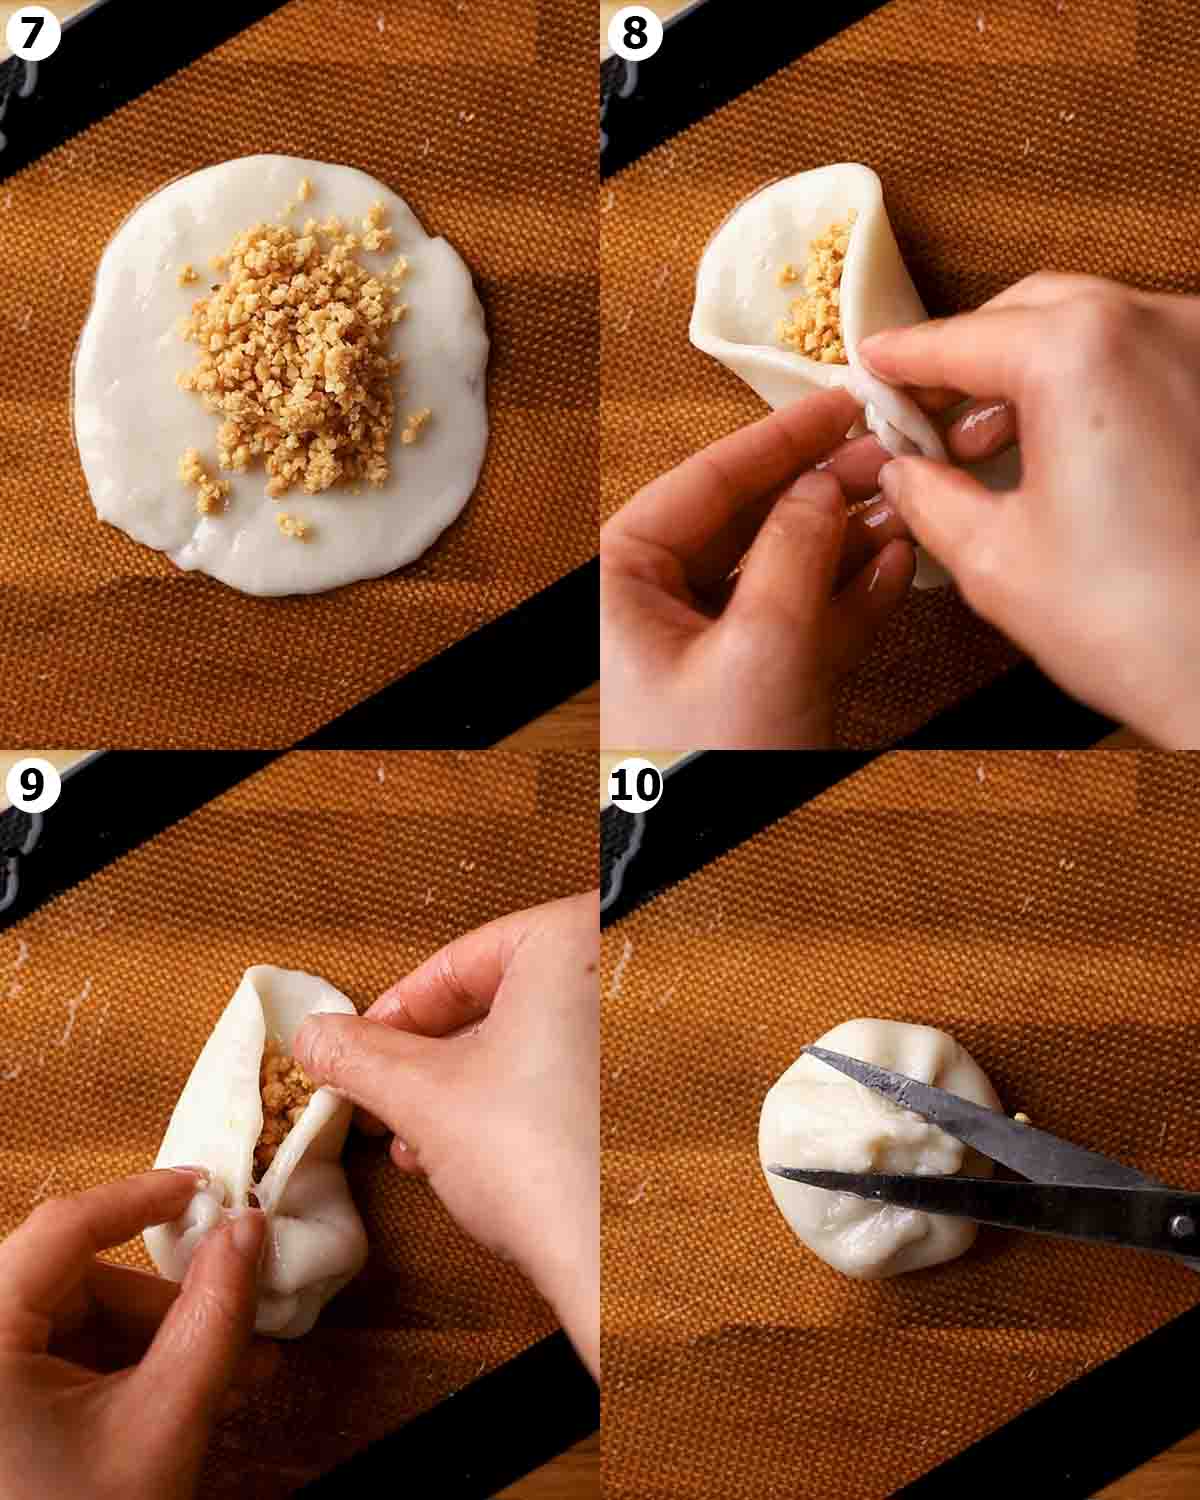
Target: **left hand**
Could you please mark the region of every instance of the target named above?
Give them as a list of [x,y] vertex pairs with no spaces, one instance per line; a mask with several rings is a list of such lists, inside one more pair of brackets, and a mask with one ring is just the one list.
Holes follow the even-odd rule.
[[0,1246],[0,1500],[184,1500],[192,1495],[212,1424],[246,1351],[254,1321],[257,1266],[266,1222],[260,1210],[242,1215],[205,1237],[181,1286],[97,1259],[97,1252],[129,1240],[151,1224],[169,1221],[183,1212],[197,1187],[198,1173],[184,1169],[147,1172],[70,1196],[44,1201]]
[[904,525],[882,502],[850,518],[846,506],[876,495],[878,470],[888,456],[873,438],[844,441],[860,410],[844,391],[828,391],[804,399],[720,440],[646,486],[601,528],[601,597],[602,744],[648,748],[818,748],[831,744],[835,688],[865,658],[879,630],[906,596],[914,574],[914,552]]

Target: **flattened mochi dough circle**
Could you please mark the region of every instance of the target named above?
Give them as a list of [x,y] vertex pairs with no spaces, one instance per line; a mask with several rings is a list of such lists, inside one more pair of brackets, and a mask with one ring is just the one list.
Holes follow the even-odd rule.
[[[879,1279],[940,1264],[961,1255],[975,1241],[976,1225],[970,1221],[884,1204],[787,1181],[765,1171],[769,1163],[800,1167],[940,1175],[962,1172],[990,1177],[993,1164],[911,1111],[904,1110],[810,1055],[803,1054],[766,1094],[760,1117],[759,1155],[775,1203],[798,1238],[831,1266],[858,1280]],[[883,1020],[859,1019],[842,1023],[818,1039],[816,1045],[894,1070],[998,1111],[1002,1105],[986,1076],[966,1051],[945,1032],[926,1026]]]
[[[242,592],[268,596],[318,592],[390,572],[420,556],[461,513],[477,482],[488,441],[485,373],[489,346],[483,311],[465,262],[444,239],[429,237],[405,202],[379,181],[356,169],[285,156],[255,156],[231,161],[173,181],[140,204],[112,238],[100,262],[92,306],[76,352],[73,397],[76,444],[97,515],[145,545],[165,552],[181,569],[205,572]],[[376,200],[383,201],[395,241],[386,253],[354,252],[362,265],[384,279],[401,254],[409,261],[407,275],[396,285],[409,310],[392,335],[391,352],[405,361],[397,380],[396,425],[390,440],[391,475],[384,487],[336,488],[315,496],[295,487],[277,505],[265,495],[268,477],[261,461],[243,474],[218,471],[216,432],[221,418],[176,384],[176,374],[195,365],[199,350],[180,336],[178,322],[210,287],[209,258],[226,252],[236,235],[263,221],[302,226],[305,219],[336,216],[356,228]],[[196,491],[178,478],[179,458],[196,447],[209,474],[232,482],[226,512],[208,516],[196,512]],[[416,443],[400,443],[405,414],[426,408],[433,414]],[[312,527],[308,541],[282,535],[275,517],[282,511],[297,515]],[[307,176],[313,195],[285,220],[280,216]],[[199,284],[179,287],[178,272],[189,263],[199,272]]]

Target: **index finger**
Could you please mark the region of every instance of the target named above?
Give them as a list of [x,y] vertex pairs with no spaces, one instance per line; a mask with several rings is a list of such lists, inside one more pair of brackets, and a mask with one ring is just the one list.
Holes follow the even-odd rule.
[[46,1347],[57,1309],[82,1280],[96,1254],[131,1239],[148,1226],[179,1217],[195,1192],[201,1174],[191,1169],[167,1169],[146,1172],[65,1197],[45,1200],[0,1246],[0,1343],[16,1341],[23,1347]]
[[452,941],[386,990],[365,1012],[365,1017],[397,1029],[431,1037],[446,1036],[485,1017],[517,948],[533,927],[543,922],[553,922],[572,903],[586,898],[571,897],[539,907],[527,909],[495,920]]
[[863,340],[858,349],[862,359],[875,374],[895,385],[950,388],[970,396],[1017,397],[1023,387],[1028,353],[1045,325],[1044,312],[1021,306],[990,307],[948,318],[890,330]]
[[[860,411],[852,397],[842,389],[819,392],[720,439],[645,486],[607,524],[605,530],[672,553],[692,579],[720,576],[735,564],[747,544],[742,537],[725,538],[740,514],[784,485],[831,450],[844,437]],[[727,567],[721,567],[727,553],[732,553]]]

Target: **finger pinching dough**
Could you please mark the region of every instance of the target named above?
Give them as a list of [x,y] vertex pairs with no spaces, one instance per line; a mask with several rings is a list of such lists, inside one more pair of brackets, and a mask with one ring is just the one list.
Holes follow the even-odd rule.
[[[901,257],[883,201],[878,174],[861,164],[841,163],[797,174],[770,184],[739,204],[715,233],[700,259],[689,335],[693,344],[731,369],[775,410],[819,389],[844,388],[864,407],[866,425],[893,455],[917,453],[944,462],[948,457],[939,430],[909,396],[880,380],[863,366],[857,352],[861,340],[878,331],[923,321],[927,315]],[[949,580],[945,571],[923,551],[918,551],[917,587],[938,587]]]
[[97,515],[186,569],[203,571],[244,592],[259,595],[310,593],[385,574],[419,557],[461,513],[477,482],[487,445],[486,368],[489,347],[483,312],[465,262],[444,239],[429,236],[402,198],[357,169],[282,156],[255,156],[216,165],[170,183],[135,209],[105,249],[74,367],[74,421],[78,451]]
[[289,1054],[303,1019],[317,1011],[356,1015],[354,1005],[322,978],[261,964],[248,969],[205,1044],[176,1105],[154,1166],[201,1165],[210,1175],[179,1220],[146,1229],[143,1240],[158,1270],[170,1279],[181,1281],[202,1237],[228,1215],[248,1208],[252,1192],[268,1218],[267,1249],[260,1274],[256,1330],[285,1339],[308,1333],[325,1304],[362,1268],[367,1256],[366,1233],[350,1195],[340,1156],[351,1118],[352,1104],[328,1087],[316,1087]]
[[[975,1240],[976,1226],[970,1221],[866,1200],[789,1181],[765,1171],[768,1163],[846,1171],[870,1171],[940,1175],[958,1172],[990,1177],[992,1163],[911,1111],[904,1110],[812,1056],[803,1054],[768,1091],[760,1114],[759,1158],[777,1207],[799,1239],[830,1265],[855,1279],[879,1279],[943,1263],[965,1252]],[[897,1071],[997,1110],[1002,1105],[985,1075],[968,1053],[946,1033],[927,1026],[860,1018],[835,1027],[817,1040],[817,1045]]]

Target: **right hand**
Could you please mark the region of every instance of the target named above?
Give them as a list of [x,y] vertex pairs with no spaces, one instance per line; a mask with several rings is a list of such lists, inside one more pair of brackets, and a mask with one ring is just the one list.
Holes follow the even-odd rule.
[[473,1238],[522,1268],[554,1308],[593,1375],[599,1371],[599,1087],[598,898],[594,891],[498,919],[452,942],[390,988],[360,1018],[326,1013],[308,1018],[294,1042],[294,1055],[313,1079],[334,1086],[393,1132],[392,1158],[403,1171],[424,1173],[450,1213]]
[[1022,647],[1067,691],[1161,745],[1200,747],[1200,298],[1149,294],[1097,278],[1040,273],[1018,283],[975,312],[879,334],[859,346],[864,361],[880,376],[897,385],[943,387],[975,397],[1003,397],[985,422],[975,421],[975,457],[984,457],[1020,435],[1023,476],[1018,489],[996,495],[964,471],[913,457],[898,458],[881,470],[880,485],[916,537],[949,569],[968,604]]

